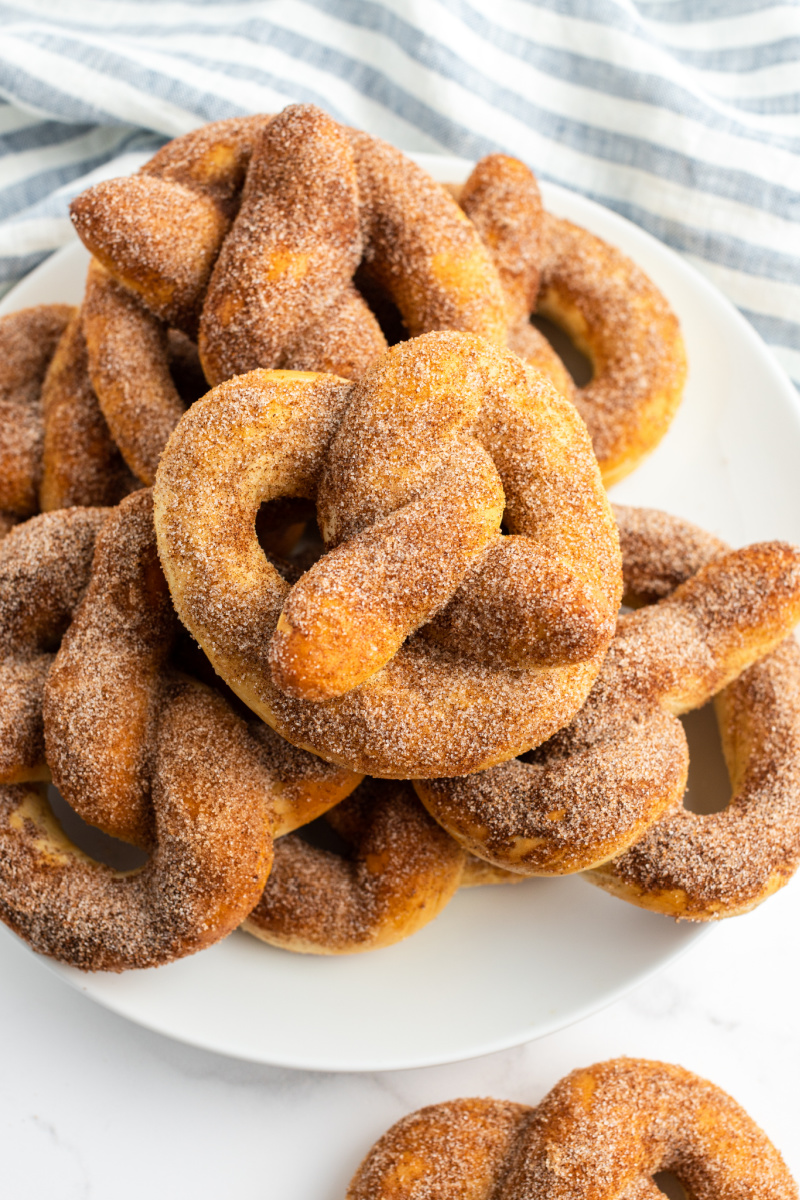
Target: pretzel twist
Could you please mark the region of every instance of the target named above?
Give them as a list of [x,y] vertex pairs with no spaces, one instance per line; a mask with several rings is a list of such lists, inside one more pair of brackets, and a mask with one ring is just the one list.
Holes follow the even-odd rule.
[[424,1108],[399,1121],[371,1149],[348,1187],[347,1200],[481,1200],[490,1195],[496,1200],[654,1200],[661,1194],[652,1177],[662,1171],[674,1172],[690,1197],[726,1200],[796,1200],[798,1190],[779,1152],[747,1113],[720,1088],[677,1066],[644,1060],[621,1058],[573,1072],[560,1081],[536,1108],[490,1099],[457,1100]]
[[530,874],[564,874],[588,869],[614,858],[636,842],[669,810],[677,808],[684,794],[688,770],[688,748],[678,715],[700,706],[784,640],[800,617],[800,550],[784,543],[763,543],[714,559],[654,606],[623,616],[601,671],[583,708],[572,721],[526,760],[509,761],[472,777],[415,781],[417,792],[435,819],[474,854],[502,867]]
[[[179,616],[238,695],[287,739],[353,769],[389,777],[437,774],[440,763],[469,772],[536,744],[565,722],[586,694],[611,636],[619,593],[616,533],[584,429],[572,409],[541,376],[527,375],[518,360],[469,335],[441,332],[398,345],[357,385],[329,376],[254,372],[220,386],[185,415],[161,459],[155,492],[159,550]],[[254,517],[261,503],[282,496],[319,497],[320,524],[333,547],[291,590],[266,560],[255,538]],[[493,638],[484,661],[478,659],[483,633],[496,617],[484,609],[487,582],[504,575],[492,565],[505,558],[506,544],[516,545],[523,565],[506,587],[524,621],[516,636],[517,661],[509,668]],[[547,626],[556,614],[573,633],[567,638]],[[439,613],[444,623],[402,643]],[[503,509],[512,537],[498,536]],[[447,606],[468,612],[461,623]],[[498,607],[506,595],[498,584]]]
[[[663,437],[680,402],[686,375],[686,359],[677,319],[661,293],[638,266],[610,244],[569,221],[544,212],[534,176],[523,163],[505,155],[493,155],[480,161],[460,193],[460,201],[489,248],[506,290],[511,347],[525,359],[551,376],[556,385],[574,402],[585,421],[607,486],[627,475]],[[566,331],[592,364],[594,377],[584,386],[575,386],[545,339],[529,322],[533,312],[548,318]]]
[[261,898],[244,923],[242,928],[266,942],[291,951],[316,954],[338,954],[360,952],[391,945],[423,928],[443,910],[458,888],[519,881],[520,877],[497,871],[471,857],[430,818],[407,783],[368,780],[348,798],[325,814],[325,820],[341,837],[348,848],[345,855],[310,844],[296,833],[276,841],[273,867]]
[[[387,348],[380,326],[358,289],[366,289],[381,308],[389,298],[411,335],[442,328],[475,332],[502,346],[506,338],[505,303],[497,274],[473,226],[447,194],[424,171],[385,142],[340,126],[311,105],[291,105],[276,118],[262,116],[216,123],[179,138],[162,149],[135,177],[101,182],[77,198],[70,207],[76,230],[96,259],[83,318],[92,376],[103,410],[130,468],[147,484],[153,480],[159,453],[183,410],[169,381],[163,343],[167,324],[199,337],[204,370],[213,384],[258,367],[329,371],[354,379]],[[134,359],[139,386],[131,390],[125,365]]]
[[[790,880],[800,863],[800,814],[797,803],[797,764],[800,759],[800,648],[792,636],[715,696],[715,708],[731,784],[731,797],[723,812],[704,815],[687,811],[677,799],[627,852],[585,876],[589,881],[634,904],[681,918],[711,920],[749,911]],[[620,527],[627,601],[641,604],[669,594],[704,564],[722,560],[729,550],[724,543],[690,524],[654,511],[618,508],[614,511]]]
[[[10,736],[2,743],[11,763],[5,779],[48,778],[41,759],[43,716],[48,761],[66,800],[95,827],[150,849],[150,861],[139,873],[118,873],[90,860],[66,839],[53,819],[43,789],[7,786],[0,793],[0,912],[4,921],[39,951],[85,969],[117,970],[155,965],[195,951],[223,937],[243,919],[258,899],[270,868],[273,835],[288,832],[340,801],[360,778],[290,746],[256,721],[243,721],[219,691],[185,675],[175,642],[177,626],[156,553],[150,493],[139,491],[113,510],[71,509],[35,518],[6,538],[0,557],[7,565],[7,603],[0,602],[6,635],[4,670],[27,664],[28,643],[45,637],[52,646],[75,611],[57,654],[38,655],[23,714],[5,704]],[[30,760],[41,773],[21,773]],[[19,734],[27,732],[36,754]],[[93,559],[91,544],[100,529]],[[19,612],[27,600],[30,615]]]

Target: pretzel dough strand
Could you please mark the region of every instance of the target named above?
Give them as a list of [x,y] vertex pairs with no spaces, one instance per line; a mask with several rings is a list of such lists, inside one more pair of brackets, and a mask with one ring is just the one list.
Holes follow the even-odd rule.
[[77,505],[92,506],[113,505],[136,486],[111,435],[89,378],[87,354],[80,312],[71,319],[62,336],[48,369],[42,388],[44,435],[39,503],[43,512]]
[[[159,550],[178,613],[238,695],[289,740],[353,769],[388,778],[439,774],[437,763],[468,772],[534,745],[561,726],[585,694],[596,673],[618,604],[619,582],[616,533],[584,428],[569,405],[539,376],[527,375],[516,360],[470,335],[438,332],[397,346],[387,353],[389,377],[398,363],[417,363],[399,376],[430,380],[431,395],[441,386],[445,412],[452,364],[462,363],[464,377],[487,402],[470,433],[500,459],[509,522],[530,538],[557,546],[563,563],[588,590],[594,605],[581,610],[586,623],[598,618],[599,643],[586,660],[520,671],[469,660],[417,636],[409,639],[388,664],[357,687],[322,703],[291,697],[275,687],[266,650],[268,632],[275,629],[288,589],[259,547],[253,526],[260,503],[282,495],[315,497],[330,444],[354,389],[333,377],[255,371],[222,385],[191,409],[172,436],[160,463],[155,493]],[[523,434],[523,447],[517,452],[504,447],[502,429]],[[435,541],[418,549],[418,558],[436,564],[440,551]],[[425,424],[424,404],[415,409],[415,387],[406,401],[412,429],[416,411]],[[343,471],[338,503],[344,503],[352,479]],[[524,472],[522,461],[529,446],[535,446],[532,471]],[[369,578],[370,562],[365,559],[363,580]]]
[[0,781],[11,782],[48,779],[49,771],[44,760],[44,736],[41,711],[43,687],[53,659],[53,651],[76,608],[88,582],[95,539],[108,513],[104,508],[76,508],[38,516],[12,530],[0,544]]
[[535,1109],[496,1100],[464,1099],[424,1108],[399,1121],[373,1146],[348,1187],[347,1200],[504,1200],[654,1200],[660,1193],[651,1178],[660,1171],[673,1171],[692,1198],[704,1200],[796,1200],[799,1191],[778,1151],[747,1113],[723,1090],[679,1067],[645,1060],[621,1058],[576,1071],[561,1080]]
[[512,761],[465,779],[418,780],[414,785],[432,815],[473,853],[505,868],[534,874],[566,873],[587,869],[617,856],[645,836],[652,823],[681,802],[689,770],[685,735],[675,715],[700,705],[731,682],[747,665],[768,653],[786,637],[800,615],[800,550],[781,543],[767,543],[743,549],[710,563],[658,604],[621,617],[616,635],[589,698],[572,722],[524,761]]
[[46,372],[65,329],[75,310],[66,305],[40,305],[20,310],[0,319],[0,514],[10,520],[31,516],[39,509],[38,497],[42,468],[44,423],[41,392]]
[[[625,854],[586,876],[588,880],[633,903],[678,917],[703,920],[746,912],[786,883],[800,865],[800,810],[797,803],[800,744],[800,648],[791,637],[717,695],[715,703],[725,757],[731,778],[732,798],[724,811],[703,816],[688,811],[677,801]],[[636,602],[669,593],[704,562],[719,562],[728,553],[725,544],[686,522],[653,511],[617,508],[624,553],[626,588]]]

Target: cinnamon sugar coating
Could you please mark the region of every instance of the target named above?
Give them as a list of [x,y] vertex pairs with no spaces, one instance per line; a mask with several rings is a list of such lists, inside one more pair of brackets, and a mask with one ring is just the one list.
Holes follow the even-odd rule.
[[269,943],[287,950],[316,954],[339,954],[365,951],[393,944],[417,931],[436,917],[460,887],[514,881],[519,878],[501,872],[491,875],[474,870],[474,860],[427,815],[408,783],[368,780],[349,797],[326,814],[325,819],[349,844],[346,856],[311,845],[296,833],[276,841],[273,868],[261,898],[242,928]]
[[[7,786],[0,794],[0,917],[37,950],[83,969],[121,970],[164,963],[213,943],[239,924],[259,898],[270,866],[272,835],[287,833],[339,802],[360,782],[360,777],[289,745],[255,719],[242,719],[220,691],[185,675],[175,619],[156,552],[151,493],[140,490],[112,510],[76,508],[36,517],[10,534],[0,549],[0,672],[8,682],[0,708],[5,780],[46,779],[50,775],[42,759],[42,708],[48,761],[66,799],[94,826],[150,849],[151,860],[141,871],[122,875],[90,860],[66,840],[39,788]],[[42,648],[53,649],[64,634],[56,659]]]
[[[632,903],[680,918],[709,920],[749,911],[788,881],[800,865],[800,663],[800,648],[792,636],[716,696],[715,707],[733,794],[724,811],[703,816],[687,811],[677,800],[626,853],[587,875],[589,881]],[[703,562],[716,562],[728,551],[724,543],[687,523],[654,511],[619,508],[615,511],[620,525],[626,590],[634,601],[648,603],[657,595],[668,595]]]
[[160,454],[170,432],[186,408],[170,372],[167,327],[111,277],[97,261],[90,264],[81,315],[91,382],[108,425],[130,470],[141,482],[152,483]]
[[0,544],[0,781],[11,782],[48,779],[50,774],[44,759],[44,737],[41,708],[44,683],[56,649],[88,582],[95,539],[108,511],[96,508],[76,508],[37,516],[13,529]]
[[47,370],[63,333],[75,310],[66,305],[41,305],[21,310],[0,318],[0,513],[8,519],[28,517],[38,511],[44,434],[42,388]]
[[[537,744],[570,719],[588,691],[610,637],[621,590],[616,533],[585,431],[573,410],[541,376],[526,373],[514,357],[468,335],[439,332],[397,346],[356,386],[331,376],[256,371],[222,385],[189,411],[170,440],[159,467],[155,496],[159,551],[179,615],[235,692],[288,740],[353,769],[388,778],[436,775],[446,762],[451,772],[468,772]],[[475,462],[485,451],[502,481],[506,522],[514,538],[543,547],[563,579],[572,580],[575,623],[585,622],[590,636],[561,649],[563,661],[540,666],[501,666],[469,656],[474,646],[444,645],[418,633],[382,666],[388,641],[367,661],[359,630],[377,627],[381,610],[410,632],[444,605],[474,565],[483,566],[467,524],[455,566],[441,560],[440,536],[449,557],[458,540],[427,518],[411,527],[427,530],[424,542],[406,538],[398,514],[415,508],[444,462]],[[300,602],[267,561],[255,538],[254,521],[260,504],[279,496],[319,497],[320,523],[329,544],[340,544],[295,586]],[[375,659],[374,674],[342,694],[320,701],[297,698],[276,686],[276,678],[315,679],[316,645],[328,645],[332,631],[348,682]],[[482,534],[487,556],[502,546],[494,499]],[[376,558],[375,536],[388,519],[388,558]],[[434,492],[431,516],[447,509],[445,493]],[[369,577],[375,561],[383,575],[385,592]],[[346,594],[337,573],[344,552]],[[426,611],[425,578],[433,596]]]
[[[587,424],[606,486],[628,474],[665,434],[681,399],[686,372],[686,359],[678,322],[664,297],[639,267],[609,243],[564,219],[543,212],[533,173],[516,159],[494,154],[479,163],[461,193],[461,202],[489,247],[505,285],[509,311],[509,345],[526,359],[547,372],[575,404]],[[553,363],[554,354],[527,319],[534,311],[562,327],[593,364],[593,378],[586,386],[576,387]]]
[[525,1200],[654,1200],[661,1194],[652,1179],[661,1170],[674,1173],[693,1200],[796,1200],[799,1192],[779,1152],[747,1113],[719,1087],[675,1065],[624,1057],[572,1072],[558,1083],[535,1109],[490,1099],[455,1100],[419,1110],[396,1123],[368,1153],[348,1188],[347,1200]]
[[[703,705],[751,665],[777,648],[800,618],[800,550],[783,543],[763,543],[715,558],[660,602],[620,618],[615,637],[587,701],[573,721],[524,760],[510,761],[470,777],[415,781],[417,792],[435,819],[474,854],[500,866],[528,874],[561,874],[587,870],[617,857],[644,837],[646,845],[658,844],[663,814],[680,810],[688,771],[688,748],[677,715]],[[592,878],[620,880],[615,866]],[[695,561],[695,541],[686,537],[687,561]],[[690,827],[709,819],[685,814]],[[796,740],[786,744],[790,762]]]
[[168,143],[134,177],[108,180],[89,188],[71,203],[72,222],[85,245],[117,282],[142,300],[146,307],[160,319],[195,336],[202,302],[216,256],[238,208],[240,193],[256,136],[271,119],[265,115],[214,122]]
[[39,501],[42,512],[74,506],[106,506],[115,504],[137,485],[112,438],[89,377],[86,349],[80,314],[76,314],[63,333],[49,367],[42,388],[44,435]]
[[559,1082],[536,1108],[487,1099],[457,1100],[419,1110],[395,1124],[369,1152],[348,1188],[347,1200],[503,1200],[653,1200],[661,1194],[652,1179],[661,1170],[674,1173],[693,1200],[796,1200],[798,1190],[779,1152],[743,1108],[717,1086],[675,1065],[623,1057],[574,1072]]

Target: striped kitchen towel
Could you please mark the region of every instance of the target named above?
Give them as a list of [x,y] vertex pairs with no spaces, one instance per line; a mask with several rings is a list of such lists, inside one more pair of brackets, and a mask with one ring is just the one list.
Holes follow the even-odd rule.
[[208,120],[255,111],[273,111],[294,100],[317,103],[337,118],[387,138],[404,149],[452,153],[472,158],[500,149],[524,158],[541,177],[573,188],[620,212],[678,250],[718,285],[750,320],[800,387],[800,5],[797,0],[409,0],[31,0],[0,2],[0,286],[7,287],[71,236],[66,203],[105,162],[126,152],[154,150],[164,140]]

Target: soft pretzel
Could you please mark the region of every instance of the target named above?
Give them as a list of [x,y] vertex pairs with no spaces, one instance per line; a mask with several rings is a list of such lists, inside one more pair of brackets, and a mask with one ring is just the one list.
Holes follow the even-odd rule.
[[[792,636],[716,696],[715,706],[733,794],[725,811],[704,816],[686,810],[678,799],[626,853],[586,875],[587,879],[622,898],[649,909],[695,920],[714,919],[748,911],[786,883],[800,865],[800,809],[797,802],[798,768],[800,761],[800,647]],[[685,522],[653,510],[615,509],[620,526],[627,600],[640,604],[669,593],[704,563],[720,559],[728,551],[724,543]]]
[[[359,783],[359,777],[285,744],[273,731],[239,716],[219,691],[183,674],[169,654],[177,627],[156,555],[150,493],[139,491],[113,510],[73,509],[37,517],[8,536],[1,550],[10,582],[5,666],[16,667],[34,633],[56,642],[83,586],[86,592],[57,654],[33,659],[38,672],[26,696],[26,712],[7,710],[34,744],[34,755],[9,719],[9,737],[1,744],[12,765],[6,779],[47,778],[46,771],[24,774],[26,763],[41,764],[42,686],[50,664],[43,708],[47,750],[55,781],[78,812],[102,830],[149,848],[152,856],[140,873],[118,873],[92,861],[68,842],[53,819],[43,789],[10,785],[0,789],[0,916],[37,950],[84,969],[116,970],[155,965],[192,952],[224,936],[244,918],[259,898],[271,864],[273,834],[288,832],[335,804]],[[35,631],[14,617],[13,603],[33,590]],[[88,564],[91,541],[102,524],[93,560]],[[50,529],[58,534],[57,548],[42,539]]]
[[414,785],[430,813],[471,852],[499,866],[531,874],[561,874],[584,870],[616,857],[644,836],[653,822],[681,804],[688,772],[688,749],[678,714],[699,707],[783,641],[800,617],[800,550],[784,543],[760,543],[709,562],[656,605],[620,617],[616,636],[586,703],[571,723],[524,761],[511,761],[465,779],[419,780]]
[[[234,691],[288,740],[358,771],[391,778],[475,770],[537,744],[570,719],[589,690],[613,630],[620,592],[617,535],[584,427],[573,410],[542,376],[526,372],[517,358],[469,335],[441,332],[399,344],[355,386],[333,376],[256,371],[217,387],[185,415],[161,458],[154,495],[159,551],[179,616]],[[335,547],[290,590],[266,559],[255,537],[254,519],[261,503],[279,496],[315,497],[327,544]],[[491,627],[503,623],[505,602],[518,628],[508,647]],[[521,559],[505,576],[501,568],[507,556]],[[401,643],[433,617],[428,633]],[[511,537],[498,533],[503,512]]]
[[155,317],[137,298],[116,282],[97,261],[90,264],[81,316],[88,357],[89,374],[103,414],[131,471],[142,482],[152,484],[161,449],[188,404],[207,391],[192,342]]
[[[144,847],[153,844],[154,751],[166,683],[174,669],[178,625],[157,556],[150,491],[139,491],[111,512],[97,540],[88,588],[49,671],[44,693],[44,721],[48,762],[62,795],[85,820],[112,836]],[[251,770],[266,792],[277,834],[287,832],[319,815],[347,795],[357,784],[360,777],[290,746],[259,722],[251,719],[246,735]],[[176,665],[193,667],[185,659]]]
[[[628,474],[664,435],[679,404],[686,375],[686,359],[678,322],[665,299],[641,269],[612,245],[567,220],[543,212],[534,177],[522,163],[506,156],[496,154],[480,162],[461,192],[461,202],[488,245],[503,278],[509,303],[512,349],[553,376],[558,386],[564,386],[587,424],[606,486]],[[575,387],[564,373],[559,380],[551,353],[528,320],[534,311],[561,326],[593,364],[593,379],[583,387]]]
[[325,820],[346,841],[350,852],[345,856],[310,844],[298,833],[276,840],[273,867],[262,897],[243,924],[243,929],[266,942],[288,950],[317,954],[340,954],[364,951],[390,945],[416,932],[439,914],[460,887],[516,881],[521,877],[494,870],[470,856],[427,815],[408,783],[367,780],[348,798],[325,814]]
[[[204,368],[212,384],[257,367],[324,370],[353,378],[379,357],[387,345],[380,326],[352,279],[381,307],[395,305],[411,335],[438,328],[468,330],[504,346],[506,337],[505,301],[497,274],[474,228],[451,198],[417,165],[381,140],[340,126],[312,105],[292,105],[275,119],[264,116],[218,123],[179,138],[162,149],[135,177],[99,183],[72,202],[72,216],[78,233],[98,261],[88,286],[96,296],[84,314],[92,377],[103,411],[130,467],[145,482],[152,482],[158,455],[182,409],[169,382],[163,342],[166,325],[175,325],[194,337],[205,296],[200,336]],[[142,386],[131,391],[119,356],[134,360]],[[241,199],[243,206],[232,228],[228,228]]]
[[42,512],[74,506],[106,506],[115,504],[136,485],[111,436],[89,377],[86,350],[80,314],[74,314],[60,339],[43,382],[41,396],[44,430],[39,501]]
[[674,1173],[690,1197],[706,1200],[797,1200],[798,1190],[779,1152],[748,1114],[719,1087],[675,1065],[623,1057],[573,1072],[560,1081],[536,1108],[490,1099],[456,1100],[424,1108],[402,1119],[383,1135],[367,1155],[348,1188],[347,1200],[494,1200],[653,1200],[662,1195],[652,1178],[662,1170]]
[[97,508],[75,508],[37,516],[13,529],[0,544],[0,782],[10,782],[49,779],[49,772],[44,759],[44,735],[41,710],[44,682],[53,660],[53,651],[76,609],[88,581],[95,539],[108,511]]
[[49,364],[74,310],[66,305],[42,305],[17,311],[0,319],[0,512],[10,521],[32,515],[38,512],[44,430],[42,406],[42,387]]

